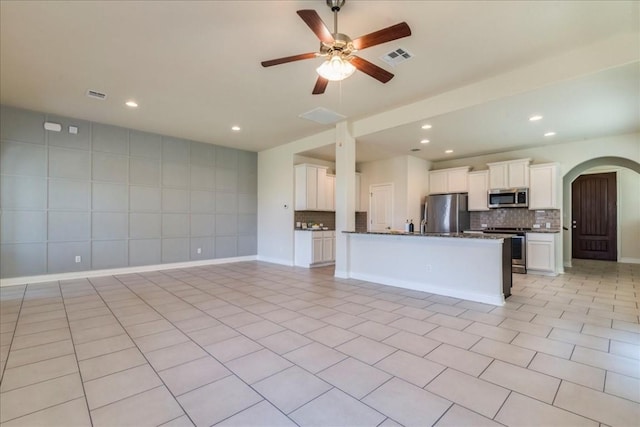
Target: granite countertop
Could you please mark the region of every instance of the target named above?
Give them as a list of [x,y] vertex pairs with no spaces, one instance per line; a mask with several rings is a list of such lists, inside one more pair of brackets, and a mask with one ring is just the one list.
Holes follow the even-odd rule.
[[[539,228],[541,229],[522,230],[518,230],[518,232],[531,233],[548,233],[546,234],[560,233],[561,229],[553,229]],[[481,233],[489,230],[483,229],[474,229],[472,230],[468,230],[468,232],[473,233]],[[491,233],[495,233],[495,231],[491,231]]]
[[484,240],[496,240],[513,237],[509,234],[493,234],[471,233],[424,233],[422,234],[418,232],[411,233],[405,232],[365,232],[347,231],[343,231],[343,233],[352,234],[384,235],[419,237],[434,237],[457,238],[475,239]]
[[313,231],[311,232],[320,231],[335,231],[335,229],[331,229],[315,228],[317,229],[309,228],[304,229],[302,228],[294,228],[295,231]]

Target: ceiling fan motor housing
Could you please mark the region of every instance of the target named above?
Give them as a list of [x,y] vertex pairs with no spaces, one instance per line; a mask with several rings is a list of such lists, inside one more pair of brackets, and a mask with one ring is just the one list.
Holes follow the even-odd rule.
[[326,0],[327,5],[332,11],[336,12],[340,11],[341,7],[345,4],[345,0]]
[[343,57],[347,57],[356,52],[356,50],[353,45],[352,39],[348,36],[344,34],[340,33],[333,33],[334,43],[329,44],[322,42],[320,44],[320,55],[324,56],[326,55],[339,54]]

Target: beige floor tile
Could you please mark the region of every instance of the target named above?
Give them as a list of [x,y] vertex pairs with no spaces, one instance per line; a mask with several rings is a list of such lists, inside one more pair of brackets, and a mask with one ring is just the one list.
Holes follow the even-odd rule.
[[117,323],[110,323],[112,324],[78,330],[72,329],[72,333],[74,344],[78,345],[106,338],[117,336],[125,333],[124,329]]
[[498,327],[490,325],[480,322],[475,322],[468,327],[464,330],[465,332],[503,342],[509,343],[517,336],[519,332],[502,327]]
[[130,348],[89,359],[83,360],[79,362],[80,370],[84,382],[88,381],[148,363],[137,348]]
[[293,363],[313,373],[316,373],[346,358],[345,354],[318,343],[312,342],[314,343],[304,346],[283,355]]
[[79,374],[75,373],[69,375],[53,379],[6,392],[0,395],[0,422],[4,423],[6,421],[39,411],[83,396],[82,386]]
[[156,371],[167,369],[181,364],[187,362],[206,356],[208,354],[199,346],[191,341],[185,342],[146,353],[145,356]]
[[596,422],[564,410],[516,393],[511,393],[505,403],[496,416],[495,420],[506,425],[517,426],[537,427],[542,426],[560,426],[567,427],[571,426],[578,427],[587,426],[596,427],[600,424]]
[[575,384],[563,380],[553,405],[611,426],[628,426],[637,425],[640,418],[640,404]]
[[636,378],[640,378],[640,364],[637,360],[599,351],[577,346],[576,347],[571,357],[571,360],[592,366],[619,373],[625,375],[632,376]]
[[300,314],[294,311],[282,308],[284,309],[273,310],[260,316],[276,323],[280,323],[289,320],[300,317]]
[[185,363],[159,372],[161,378],[172,393],[177,396],[183,394],[201,386],[214,382],[231,374],[232,373],[212,357],[208,356]]
[[185,333],[192,332],[208,328],[218,325],[221,325],[219,321],[207,315],[203,315],[196,317],[182,320],[174,322],[174,325]]
[[386,417],[380,413],[358,401],[341,391],[334,388],[330,391],[324,394],[290,414],[290,417],[299,425],[303,426],[307,425],[326,426],[368,426],[376,425],[383,421]]
[[91,411],[91,415],[94,427],[133,426],[157,426],[177,418],[184,414],[178,403],[168,391],[165,387],[157,387],[153,389],[113,403]]
[[353,358],[348,358],[316,374],[329,383],[356,398],[360,399],[391,378],[391,375]]
[[304,316],[300,316],[300,317],[282,322],[280,325],[301,334],[306,334],[310,332],[322,328],[328,325],[324,322],[310,317]]
[[15,336],[11,345],[12,350],[16,350],[59,341],[71,339],[70,329],[67,327],[25,335]]
[[263,320],[261,317],[249,312],[243,311],[238,313],[222,317],[216,318],[221,322],[231,327],[236,328],[254,323]]
[[90,411],[92,410],[133,395],[152,389],[162,384],[157,375],[149,365],[143,365],[83,383]]
[[253,384],[253,388],[284,413],[288,414],[303,405],[329,390],[331,386],[317,377],[296,366],[293,366],[278,373]]
[[[605,327],[610,327],[612,323],[611,319],[604,318],[592,315],[588,315],[583,313],[578,313],[567,311],[563,314],[562,319],[572,320],[581,322],[585,324],[588,324]],[[551,303],[548,305],[552,305]]]
[[550,326],[554,328],[566,329],[572,331],[576,332],[580,332],[584,324],[579,321],[560,318],[560,319],[545,316],[537,315],[532,321],[532,323],[542,325]]
[[194,425],[186,414],[181,416],[176,418],[172,420],[162,424],[158,427],[194,427]]
[[348,329],[358,324],[362,323],[367,320],[360,317],[345,313],[337,313],[337,314],[323,318],[322,321],[332,325],[346,329]]
[[238,358],[226,363],[226,367],[247,383],[252,384],[287,368],[293,365],[286,359],[267,349],[263,349],[256,352]]
[[74,349],[70,340],[65,340],[52,343],[44,344],[18,350],[11,350],[8,356],[6,367],[7,369],[47,360],[53,358],[73,354]]
[[18,325],[27,325],[33,323],[45,321],[49,321],[59,319],[66,319],[66,311],[62,308],[57,310],[40,313],[29,314],[25,315],[21,315],[19,318]]
[[559,379],[549,376],[521,367],[495,360],[480,376],[480,378],[490,382],[550,404],[552,403],[560,383]]
[[91,427],[91,422],[85,399],[79,398],[58,405],[41,410],[7,422],[3,423],[3,427],[18,427],[51,426],[69,426],[80,427],[84,426]]
[[457,317],[455,317],[440,313],[436,313],[428,318],[428,322],[447,327],[452,329],[463,330],[473,323],[472,321],[464,319]]
[[404,380],[420,387],[423,387],[443,371],[446,367],[438,363],[401,351],[397,351],[374,365],[375,367]]
[[527,366],[535,354],[535,352],[521,347],[492,340],[483,337],[478,343],[471,348],[472,351],[510,363],[522,366]]
[[[418,320],[423,320],[433,315],[435,313],[429,310],[408,306],[403,306],[392,313]],[[425,301],[420,301],[424,307],[429,304]]]
[[476,335],[441,326],[426,334],[426,337],[442,342],[466,349],[470,348],[482,338]]
[[144,336],[175,329],[175,327],[169,322],[163,319],[129,326],[125,328],[130,336],[133,338],[138,338]]
[[261,321],[257,322],[246,325],[237,329],[237,331],[250,338],[256,340],[285,330],[285,328],[273,322],[266,320]]
[[399,319],[388,324],[388,326],[403,330],[409,332],[419,335],[423,335],[430,331],[431,331],[438,327],[437,325],[411,318],[405,317]]
[[337,347],[335,349],[339,351],[369,364],[374,364],[397,350],[393,347],[378,342],[365,337],[359,337]]
[[626,343],[613,340],[611,340],[610,345],[609,352],[617,355],[635,359],[640,361],[640,346]]
[[188,337],[203,347],[221,341],[238,336],[240,334],[235,330],[225,325],[221,324],[215,326],[191,332],[188,332]]
[[118,325],[118,321],[116,319],[111,313],[100,316],[97,316],[68,322],[73,333],[77,333],[83,330],[100,327],[107,326],[114,327],[112,326]]
[[550,326],[535,324],[525,321],[507,318],[499,325],[500,327],[526,333],[537,336],[544,337],[548,336],[552,329]]
[[510,343],[512,344],[532,350],[564,358],[569,360],[574,348],[574,344],[565,343],[558,341],[527,334],[525,333],[521,333]]
[[596,368],[583,364],[548,355],[539,352],[534,358],[528,368],[551,376],[569,381],[595,389],[602,390],[604,386],[605,376],[605,370]]
[[440,396],[481,414],[489,418],[493,418],[504,402],[509,394],[509,390],[460,372],[448,368],[434,380],[425,387],[425,389]]
[[[640,334],[640,324],[636,322],[630,322],[617,320],[613,320],[613,324],[612,325],[613,329],[617,329],[618,330],[631,332],[636,334]],[[640,316],[640,310],[636,310],[636,314]],[[617,338],[612,337],[613,340]]]
[[294,427],[297,425],[267,401],[262,401],[251,407],[217,424],[216,427],[236,427],[240,426],[247,427],[269,426],[276,427]]
[[451,402],[425,390],[408,383],[402,380],[395,378],[387,382],[367,396],[362,401],[373,408],[403,425],[408,426],[418,426],[433,425],[448,409],[451,405]]
[[143,323],[160,320],[162,319],[162,316],[152,309],[150,307],[144,311],[140,313],[123,316],[118,316],[118,321],[124,326],[131,326]]
[[145,353],[168,347],[178,344],[188,342],[190,338],[177,329],[171,329],[166,331],[140,337],[134,339],[135,343],[139,347],[141,351]]
[[43,332],[63,328],[67,328],[69,327],[66,317],[58,319],[27,324],[18,324],[15,330],[15,337],[39,332]]
[[267,348],[281,355],[289,352],[313,342],[311,340],[302,335],[292,331],[284,330],[284,331],[259,339],[258,342]]
[[329,325],[313,331],[306,334],[307,337],[330,347],[335,347],[353,339],[359,336],[357,334],[332,325]]
[[435,425],[437,427],[459,427],[463,426],[484,427],[499,427],[501,424],[495,422],[485,417],[458,405],[454,404],[442,417]]
[[177,398],[180,403],[187,413],[197,426],[210,426],[231,416],[257,403],[263,399],[248,386],[235,376],[228,376],[228,377],[204,386],[182,395]]
[[377,341],[381,341],[400,331],[396,328],[390,327],[380,323],[373,321],[368,321],[350,328],[350,331]]
[[374,309],[367,312],[360,314],[359,317],[373,321],[378,323],[387,324],[392,322],[404,316],[400,315],[379,309]]
[[482,373],[492,361],[492,358],[453,346],[446,344],[442,344],[424,357],[445,366],[453,368],[476,377]]
[[187,308],[179,310],[166,312],[164,313],[164,317],[169,321],[174,323],[178,321],[190,319],[204,315],[201,310],[191,307],[187,307]]
[[608,351],[609,345],[609,340],[604,338],[597,337],[566,330],[554,328],[549,335],[548,338],[555,340],[578,345],[578,346],[591,348],[597,350],[604,351]]
[[440,345],[441,342],[405,331],[401,331],[384,340],[383,343],[390,345],[394,347],[422,357]]
[[603,338],[609,339],[613,339],[619,341],[625,342],[636,345],[640,345],[640,333],[633,332],[602,327],[591,325],[585,325],[582,331],[582,334],[596,336]]
[[125,349],[136,346],[135,345],[132,340],[125,334],[90,342],[85,344],[76,345],[75,348],[76,354],[79,361]]
[[4,392],[29,385],[38,383],[78,372],[78,367],[74,354],[63,356],[17,367],[8,369],[4,373],[0,388],[0,392]]
[[612,394],[616,396],[621,397],[640,403],[640,379],[621,375],[614,372],[607,372],[605,387],[604,391],[607,393]]
[[263,347],[255,342],[243,336],[239,336],[218,342],[204,347],[207,352],[223,363],[262,349]]

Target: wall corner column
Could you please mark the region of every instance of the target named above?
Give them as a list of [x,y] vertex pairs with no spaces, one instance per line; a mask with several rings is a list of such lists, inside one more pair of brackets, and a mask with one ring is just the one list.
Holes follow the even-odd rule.
[[336,189],[335,193],[336,201],[336,230],[335,277],[349,278],[348,237],[342,231],[355,231],[355,205],[356,191],[355,176],[356,154],[355,146],[356,142],[349,124],[345,121],[336,124]]

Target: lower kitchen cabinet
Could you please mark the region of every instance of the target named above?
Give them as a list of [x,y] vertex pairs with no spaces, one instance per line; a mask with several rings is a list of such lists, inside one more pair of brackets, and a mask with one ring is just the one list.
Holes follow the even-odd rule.
[[560,233],[527,233],[526,238],[526,258],[527,272],[532,273],[538,273],[548,275],[556,275],[556,251],[559,246],[555,243]]
[[295,248],[294,265],[302,267],[312,267],[328,265],[335,263],[335,231],[324,231],[320,230],[314,231],[307,231],[295,230]]

